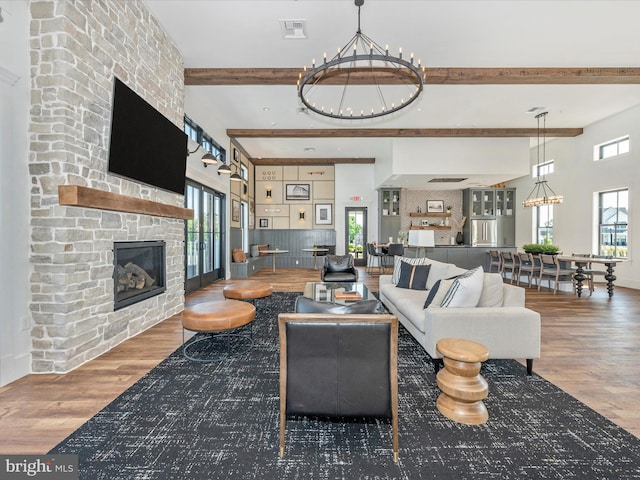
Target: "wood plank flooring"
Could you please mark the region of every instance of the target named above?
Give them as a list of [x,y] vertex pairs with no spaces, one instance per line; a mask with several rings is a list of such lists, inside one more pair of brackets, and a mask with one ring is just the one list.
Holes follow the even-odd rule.
[[[533,289],[526,290],[526,305],[542,314],[542,358],[534,361],[534,371],[577,398],[640,439],[640,409],[637,405],[640,397],[640,364],[637,353],[640,342],[640,290],[616,288],[614,299],[609,301],[605,287],[599,283],[592,297],[577,298],[572,293],[560,292],[555,296],[546,288],[539,292]],[[0,454],[40,454],[45,453],[109,403],[182,344],[181,315],[175,315],[66,375],[29,375],[0,389]],[[265,269],[250,280],[271,282],[275,291],[301,291],[305,281],[319,281],[319,271],[310,269],[278,269],[275,275]],[[222,288],[233,280],[219,282],[188,296],[187,305],[222,298]],[[359,270],[360,277],[373,291],[378,291],[378,275],[366,275],[362,266]]]

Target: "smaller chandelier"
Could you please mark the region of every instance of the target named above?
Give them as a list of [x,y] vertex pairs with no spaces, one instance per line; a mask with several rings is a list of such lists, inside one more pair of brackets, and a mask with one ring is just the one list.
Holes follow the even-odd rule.
[[356,34],[328,61],[325,52],[323,62],[317,66],[314,58],[311,69],[304,68],[297,82],[298,96],[307,109],[326,117],[337,119],[354,120],[376,118],[394,113],[406,107],[415,101],[423,90],[424,70],[419,59],[415,66],[413,52],[408,60],[402,59],[402,48],[397,57],[389,54],[388,46],[383,48],[369,37],[362,33],[360,26],[360,9],[365,0],[355,0],[355,4],[358,8],[358,28]]
[[537,169],[536,173],[539,179],[534,185],[526,200],[521,203],[525,207],[536,207],[546,205],[559,204],[563,202],[563,196],[556,194],[548,184],[546,178],[546,173],[541,173],[540,150],[540,118],[543,118],[543,143],[542,141],[543,160],[542,164],[545,164],[546,152],[546,116],[549,112],[543,112],[535,116],[538,122],[537,133]]

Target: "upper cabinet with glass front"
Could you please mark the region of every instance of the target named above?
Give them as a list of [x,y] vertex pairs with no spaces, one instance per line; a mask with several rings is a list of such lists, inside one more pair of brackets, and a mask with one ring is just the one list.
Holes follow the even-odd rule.
[[499,189],[495,191],[496,201],[496,210],[495,212],[496,216],[510,216],[514,215],[515,189]]
[[496,189],[468,189],[463,191],[463,197],[465,214],[472,218],[494,218],[496,214]]
[[381,189],[381,212],[382,216],[394,216],[400,214],[400,189]]

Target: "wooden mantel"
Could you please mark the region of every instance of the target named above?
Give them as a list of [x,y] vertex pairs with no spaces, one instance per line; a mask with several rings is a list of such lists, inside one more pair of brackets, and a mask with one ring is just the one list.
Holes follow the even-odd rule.
[[133,197],[77,185],[58,185],[59,205],[82,207],[140,214],[155,216],[188,220],[194,218],[194,210],[153,201]]

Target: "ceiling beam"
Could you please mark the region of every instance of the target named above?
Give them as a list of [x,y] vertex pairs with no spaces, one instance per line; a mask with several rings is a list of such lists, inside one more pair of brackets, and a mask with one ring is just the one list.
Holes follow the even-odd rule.
[[[561,68],[538,67],[534,68],[426,68],[424,83],[440,85],[541,84],[555,85],[560,84],[640,84],[640,68],[634,67],[573,67]],[[301,68],[185,68],[184,73],[185,85],[295,85],[301,72]],[[370,84],[375,81],[380,84],[400,84],[412,80],[408,77],[404,78],[381,69],[373,74],[367,69],[354,69],[349,78],[351,84]],[[340,76],[333,80],[340,83]],[[333,79],[327,79],[327,85]]]
[[[365,137],[375,138],[398,137],[535,137],[539,134],[537,128],[458,128],[454,129],[432,128],[347,128],[343,129],[227,129],[227,135],[232,138],[323,138],[340,137],[344,138]],[[583,133],[583,128],[546,128],[545,133],[547,137],[575,137]]]
[[347,164],[375,164],[375,158],[358,158],[354,157],[352,158],[251,158],[251,162],[255,165],[324,165]]

